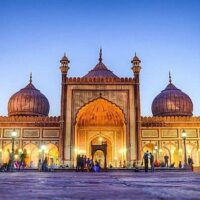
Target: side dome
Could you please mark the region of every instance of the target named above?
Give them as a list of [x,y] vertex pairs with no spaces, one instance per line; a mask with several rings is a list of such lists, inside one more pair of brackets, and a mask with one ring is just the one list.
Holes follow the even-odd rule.
[[192,116],[193,114],[193,104],[189,96],[183,92],[179,89],[178,89],[172,84],[171,79],[171,75],[169,75],[169,83],[165,89],[157,96],[155,98],[152,103],[152,110],[153,116]]
[[37,89],[36,89],[32,83],[32,76],[31,74],[29,84],[24,88],[19,91],[10,97],[8,104],[8,115],[11,116],[48,116],[50,106],[49,105],[48,99]]

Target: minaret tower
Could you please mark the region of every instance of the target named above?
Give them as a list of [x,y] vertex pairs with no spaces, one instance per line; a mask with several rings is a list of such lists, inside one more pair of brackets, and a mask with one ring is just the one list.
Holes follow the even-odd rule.
[[133,64],[131,69],[132,69],[135,81],[134,86],[134,95],[135,113],[135,134],[136,142],[135,140],[136,148],[136,158],[137,162],[141,157],[140,152],[140,146],[139,142],[140,136],[141,118],[140,98],[140,72],[141,68],[140,63],[141,63],[140,59],[136,56],[136,52],[135,55],[132,60],[131,63]]
[[60,61],[61,65],[60,64],[61,76],[61,111],[60,126],[61,130],[60,137],[60,145],[61,143],[60,150],[60,156],[59,154],[60,159],[64,162],[65,155],[64,146],[65,137],[66,127],[66,107],[67,91],[67,87],[66,80],[69,68],[68,64],[70,63],[70,62],[66,56],[65,52],[64,55]]

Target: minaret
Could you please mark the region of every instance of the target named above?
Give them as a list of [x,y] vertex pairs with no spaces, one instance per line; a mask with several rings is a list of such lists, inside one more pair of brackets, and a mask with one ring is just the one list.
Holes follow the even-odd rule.
[[66,56],[65,52],[64,55],[60,61],[61,65],[60,68],[61,72],[63,75],[67,75],[69,68],[68,64],[70,63],[70,62]]
[[141,157],[140,152],[140,146],[139,142],[140,136],[141,118],[140,98],[140,72],[141,68],[140,63],[141,63],[140,59],[136,56],[136,52],[135,55],[132,60],[131,62],[133,65],[131,69],[132,69],[134,77],[135,82],[134,83],[134,94],[135,112],[135,134],[136,142],[135,140],[136,148],[136,158],[137,162]]
[[141,69],[140,63],[142,62],[140,60],[137,56],[135,52],[135,55],[132,60],[131,63],[133,64],[132,68],[131,68],[134,74],[135,79],[138,75],[138,79],[139,78],[139,74]]
[[61,76],[62,80],[61,81],[61,110],[60,127],[61,131],[60,138],[60,145],[61,143],[60,150],[60,154],[59,156],[64,163],[65,154],[64,149],[65,134],[66,130],[66,109],[67,89],[66,80],[69,68],[68,64],[70,63],[70,62],[66,56],[65,52],[64,55],[60,61],[61,65],[60,64]]

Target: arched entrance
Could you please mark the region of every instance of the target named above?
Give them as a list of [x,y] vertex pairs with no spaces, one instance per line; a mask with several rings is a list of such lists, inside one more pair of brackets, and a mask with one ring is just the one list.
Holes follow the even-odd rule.
[[38,162],[39,158],[39,149],[37,145],[30,143],[26,145],[25,145],[23,149],[26,154],[27,154],[25,160],[26,166],[30,167],[31,164],[33,167],[37,167]]
[[51,158],[52,160],[53,158],[53,163],[57,165],[58,163],[58,151],[59,153],[58,148],[55,144],[49,143],[46,145],[46,150],[45,155],[47,158],[49,163]]
[[[75,129],[75,144],[73,157],[75,162],[77,154],[84,155],[90,158],[96,155],[100,156],[102,160],[105,159],[106,161],[106,165],[119,166],[120,160],[121,162],[126,161],[126,127],[124,115],[122,111],[118,106],[111,102],[101,97],[94,100],[83,106],[78,112],[76,116]],[[106,156],[99,152],[93,155],[92,154],[92,145],[102,145],[102,142],[106,142],[107,145]],[[102,149],[98,149],[101,151],[102,152]]]
[[107,142],[102,142],[102,143],[98,145],[92,144],[91,145],[91,152],[92,158],[94,162],[98,162],[102,169],[103,167],[104,169],[107,168]]

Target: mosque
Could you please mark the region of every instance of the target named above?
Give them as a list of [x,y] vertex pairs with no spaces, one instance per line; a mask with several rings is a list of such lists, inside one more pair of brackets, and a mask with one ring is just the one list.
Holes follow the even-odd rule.
[[[193,104],[189,96],[174,86],[169,75],[169,82],[165,89],[160,92],[155,98],[152,103],[152,116],[147,117],[141,116],[140,107],[142,103],[140,100],[140,80],[141,62],[139,58],[135,55],[132,60],[132,77],[119,77],[112,72],[103,62],[102,55],[102,50],[100,50],[98,64],[83,77],[68,77],[69,61],[65,54],[60,61],[61,81],[61,112],[59,117],[48,116],[50,106],[47,98],[39,90],[34,87],[31,75],[29,84],[11,96],[8,102],[8,116],[0,116],[0,159],[5,163],[8,159],[8,149],[12,151],[12,131],[18,132],[14,140],[14,150],[15,158],[18,159],[20,153],[25,150],[27,153],[27,163],[32,162],[35,167],[39,159],[44,157],[53,158],[57,164],[65,163],[72,168],[76,163],[76,158],[78,154],[87,156],[95,160],[99,160],[102,166],[107,166],[111,164],[115,167],[119,167],[121,162],[126,162],[128,167],[134,162],[141,162],[144,152],[148,150],[154,154],[157,160],[162,160],[165,155],[169,156],[170,163],[174,162],[177,167],[180,160],[184,163],[185,156],[191,156],[195,165],[200,166],[200,117],[193,117]],[[183,131],[187,133],[185,141],[185,146],[182,136]]]

